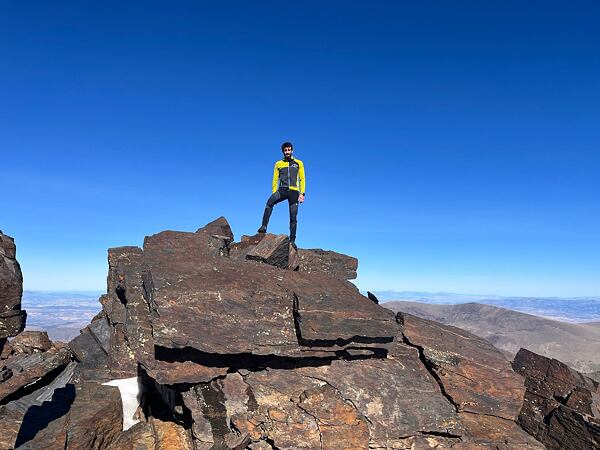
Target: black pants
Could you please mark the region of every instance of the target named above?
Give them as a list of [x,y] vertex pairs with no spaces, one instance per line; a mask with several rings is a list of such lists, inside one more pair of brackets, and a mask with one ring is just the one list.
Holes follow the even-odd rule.
[[287,199],[289,204],[290,224],[290,241],[295,243],[297,224],[297,217],[299,202],[298,204],[299,192],[295,190],[281,189],[271,195],[268,200],[265,209],[262,222],[262,227],[267,228],[272,211],[274,205]]

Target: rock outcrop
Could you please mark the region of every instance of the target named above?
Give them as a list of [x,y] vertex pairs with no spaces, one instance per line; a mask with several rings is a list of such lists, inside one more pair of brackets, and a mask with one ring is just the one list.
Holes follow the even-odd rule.
[[[54,394],[65,388],[74,373],[75,367],[70,351],[64,344],[51,342],[46,332],[36,331],[22,331],[25,326],[26,313],[21,309],[22,277],[20,268],[16,258],[16,247],[13,239],[0,232],[0,449],[11,449],[17,447],[26,440],[26,436],[36,433],[46,422],[44,418],[57,413],[56,409],[41,407],[44,403],[53,398]],[[67,402],[62,401],[60,406],[64,409]],[[11,341],[6,339],[11,336],[15,336]]]
[[16,247],[13,238],[4,234],[0,230],[0,348],[8,337],[15,336],[25,328],[26,312],[21,309],[22,287],[23,280],[20,266],[16,258]]
[[361,294],[348,280],[356,277],[357,259],[329,251],[293,249],[285,236],[265,235],[245,236],[237,243],[225,218],[220,218],[193,233],[166,231],[145,238],[143,247],[122,247],[109,249],[108,293],[100,299],[104,309],[70,345],[83,376],[90,381],[138,376],[143,389],[139,414],[143,420],[110,441],[115,448],[165,448],[166,435],[184,449],[291,449],[480,448],[544,448],[516,424],[525,391],[522,378],[513,372],[508,361],[485,341],[459,330],[407,316],[396,315]]
[[[285,236],[265,234],[244,237],[237,243],[225,218],[220,218],[193,232],[165,231],[145,238],[143,247],[117,247],[108,250],[107,293],[100,298],[102,310],[66,348],[41,334],[24,333],[3,346],[0,379],[0,448],[171,449],[207,450],[338,449],[541,449],[546,448],[590,449],[598,447],[598,384],[557,362],[522,350],[512,364],[488,342],[461,329],[382,308],[374,295],[364,297],[349,280],[356,276],[357,259],[331,251],[294,249]],[[123,382],[140,390],[126,393]]]
[[524,429],[546,445],[548,449],[579,450],[600,448],[600,390],[599,383],[570,368],[565,364],[555,359],[550,359],[522,348],[517,354],[513,362],[514,370],[524,376],[526,389],[525,400],[518,419]]

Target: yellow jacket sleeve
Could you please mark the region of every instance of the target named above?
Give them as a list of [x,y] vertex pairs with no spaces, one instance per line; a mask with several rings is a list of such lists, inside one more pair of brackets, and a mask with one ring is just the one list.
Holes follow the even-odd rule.
[[272,193],[274,193],[277,191],[278,187],[279,175],[279,171],[277,167],[277,163],[275,163],[273,176],[272,187]]
[[299,167],[298,176],[300,183],[300,193],[303,194],[306,192],[305,179],[305,174],[303,162],[299,161]]

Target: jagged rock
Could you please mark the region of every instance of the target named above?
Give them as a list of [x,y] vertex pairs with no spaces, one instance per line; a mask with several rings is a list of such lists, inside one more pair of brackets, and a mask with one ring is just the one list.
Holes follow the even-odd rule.
[[21,308],[22,286],[23,279],[19,263],[16,259],[16,248],[14,239],[0,232],[0,340],[16,335],[24,329],[25,325],[26,313]]
[[319,249],[298,249],[299,271],[310,273],[317,272],[323,272],[328,274],[333,277],[339,278],[345,280],[355,279],[357,275],[358,260],[353,257],[341,254],[336,252]]
[[295,271],[299,269],[299,261],[298,250],[292,246],[290,244],[289,248],[288,263],[287,269],[290,270]]
[[66,385],[72,392],[68,412],[58,417],[33,437],[21,443],[20,449],[91,449],[96,450],[111,449],[113,444],[121,434],[123,421],[120,395],[117,388],[106,386],[93,382],[84,381]]
[[228,222],[225,217],[221,216],[213,221],[198,229],[196,233],[199,234],[204,234],[208,236],[211,236],[226,240],[229,242],[227,243],[234,241],[234,235]]
[[[526,443],[533,448],[542,448],[538,442],[532,439],[518,427],[514,426],[519,413],[525,392],[522,378],[514,372],[503,354],[486,341],[463,330],[403,313],[398,313],[404,325],[404,338],[406,343],[418,349],[422,361],[439,383],[444,395],[454,406],[466,428],[466,435],[476,437],[476,441],[498,444],[514,445]],[[509,434],[505,434],[509,430],[513,431]]]
[[285,235],[275,235],[268,233],[264,237],[259,244],[255,246],[247,252],[246,259],[261,262],[285,269],[288,268],[289,262],[289,251],[290,243],[289,238]]
[[[321,250],[292,250],[283,237],[265,235],[245,236],[236,244],[226,219],[222,217],[193,233],[166,231],[145,238],[143,247],[122,247],[109,249],[108,293],[100,299],[104,309],[71,345],[88,385],[93,371],[114,378],[139,377],[145,389],[141,404],[145,419],[125,432],[106,431],[111,448],[191,448],[198,450],[337,448],[357,449],[428,448],[481,449],[543,448],[542,444],[523,431],[516,421],[525,393],[522,377],[516,374],[502,354],[481,339],[457,329],[403,315],[395,315],[363,295],[347,280],[356,277],[357,259]],[[71,426],[65,417],[34,437],[47,440]],[[248,260],[254,254],[280,267]]]
[[69,346],[74,355],[83,366],[87,368],[108,368],[108,356],[110,349],[110,326],[104,313],[101,313],[92,320],[91,324],[82,330],[79,335],[69,342]]
[[229,245],[229,257],[234,260],[245,260],[247,253],[260,243],[267,233],[258,233],[251,236],[243,235],[240,242],[234,242]]
[[72,376],[75,368],[75,363],[71,361],[62,372],[47,384],[41,383],[35,390],[7,403],[0,408],[0,449],[15,448],[31,438],[50,421],[66,412],[70,403],[68,396],[61,395]]
[[3,404],[20,396],[34,389],[38,383],[44,383],[49,377],[52,378],[57,374],[68,364],[71,359],[71,355],[68,349],[54,347],[46,352],[28,354],[21,354],[5,360],[6,367],[13,371],[13,376],[6,381],[0,384],[0,404]]
[[48,336],[47,332],[37,331],[24,331],[19,334],[11,341],[12,351],[16,354],[22,353],[29,354],[37,351],[40,352],[44,352],[48,350],[53,346]]
[[550,359],[522,348],[517,354],[513,362],[513,369],[525,377],[526,394],[519,417],[519,423],[527,431],[545,444],[548,449],[561,449],[572,450],[600,448],[600,391],[598,382],[582,375],[556,359]]
[[[274,267],[236,261],[211,251],[201,231],[194,233],[163,232],[145,239],[144,250],[138,249],[136,258],[124,256],[133,253],[132,249],[112,249],[109,258],[111,274],[130,270],[128,284],[129,294],[145,305],[147,319],[135,320],[137,328],[145,320],[144,330],[151,329],[153,342],[161,359],[173,362],[185,360],[198,362],[213,358],[212,354],[229,355],[245,354],[301,357],[312,351],[310,347],[304,348],[298,343],[294,311],[295,298],[299,297],[299,313],[302,317],[301,332],[310,335],[309,327],[329,329],[329,334],[323,336],[328,341],[345,340],[340,347],[327,342],[332,352],[346,346],[358,336],[362,339],[392,339],[395,334],[396,326],[393,315],[374,305],[347,283],[316,274],[310,276],[298,272],[281,271]],[[368,322],[372,319],[378,321],[378,329]],[[150,346],[146,354],[154,354],[154,347]]]

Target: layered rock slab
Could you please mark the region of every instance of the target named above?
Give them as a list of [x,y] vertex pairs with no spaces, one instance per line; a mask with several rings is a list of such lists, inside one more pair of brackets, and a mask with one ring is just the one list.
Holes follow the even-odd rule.
[[[298,331],[309,341],[321,339],[320,346],[338,350],[359,337],[363,341],[375,340],[392,341],[397,329],[393,314],[379,308],[360,294],[350,283],[321,274],[311,276],[249,261],[242,263],[223,256],[221,243],[210,246],[211,238],[220,241],[204,228],[195,233],[164,232],[146,238],[140,256],[137,272],[142,274],[132,282],[128,281],[128,291],[140,289],[150,310],[150,323],[154,345],[165,348],[186,350],[185,358],[200,360],[210,354],[231,355],[249,354],[288,357],[304,357],[310,350],[310,345],[300,345],[297,335]],[[111,266],[114,272],[125,270],[118,263]],[[368,323],[369,319],[378,321],[378,328]],[[321,348],[316,356],[322,356],[325,349]],[[294,317],[294,304],[299,305]]]
[[542,442],[550,449],[560,449],[575,450],[600,448],[600,392],[599,383],[570,368],[562,362],[539,355],[522,348],[517,354],[513,362],[513,369],[525,377],[526,394],[519,417],[519,422],[523,428]]
[[287,269],[289,264],[290,246],[290,242],[288,237],[284,235],[275,235],[268,233],[260,241],[257,245],[250,249],[246,254],[246,259],[262,262],[279,268]]
[[94,343],[96,332],[89,328],[80,348],[95,347],[80,359],[107,352],[105,360],[109,375],[141,375],[146,390],[144,408],[149,418],[113,440],[114,444],[152,446],[151,421],[166,410],[166,422],[189,434],[194,449],[333,448],[543,448],[515,422],[524,395],[523,379],[514,373],[505,358],[483,340],[449,327],[395,316],[360,294],[348,280],[351,270],[335,268],[334,255],[313,253],[320,258],[294,272],[288,255],[287,268],[274,266],[267,256],[260,262],[246,256],[265,238],[249,237],[235,244],[228,223],[222,217],[193,233],[166,231],[146,238],[143,247],[120,247],[109,250],[108,292],[102,299],[103,313],[100,323],[108,327],[109,337],[104,344]]
[[317,249],[298,249],[298,263],[300,271],[310,273],[319,272],[326,273],[334,277],[346,280],[354,279],[357,277],[358,259],[353,257],[332,251]]
[[71,354],[67,348],[56,348],[54,347],[45,352],[37,352],[29,355],[25,354],[21,354],[4,361],[5,366],[12,371],[12,376],[0,384],[0,405],[20,396],[24,393],[31,391],[37,384],[47,382],[48,377],[54,378],[71,360]]
[[120,395],[118,389],[113,387],[103,386],[99,383],[79,380],[74,380],[74,382],[67,385],[61,394],[66,398],[56,399],[56,407],[59,408],[61,404],[67,404],[68,408],[64,412],[29,439],[17,447],[22,450],[45,449],[87,449],[102,450],[112,448],[112,444],[118,439],[122,431],[122,408]]
[[417,351],[400,343],[394,351],[395,358],[359,360],[350,362],[335,360],[328,365],[290,369],[273,369],[254,371],[241,370],[209,384],[195,387],[184,393],[184,399],[194,418],[194,434],[203,449],[247,436],[252,443],[267,442],[279,449],[312,448],[397,448],[410,436],[417,438],[438,435],[438,440],[446,442],[458,442],[461,434],[461,426],[454,408],[442,396],[435,381],[419,362]]
[[510,363],[503,354],[486,341],[464,330],[403,313],[398,313],[399,320],[404,324],[404,341],[419,351],[421,360],[438,383],[443,394],[455,408],[465,429],[465,437],[469,438],[473,444],[502,446],[507,449],[518,445],[522,448],[544,448],[541,444],[521,429],[516,423],[525,393],[523,378],[513,371]]

